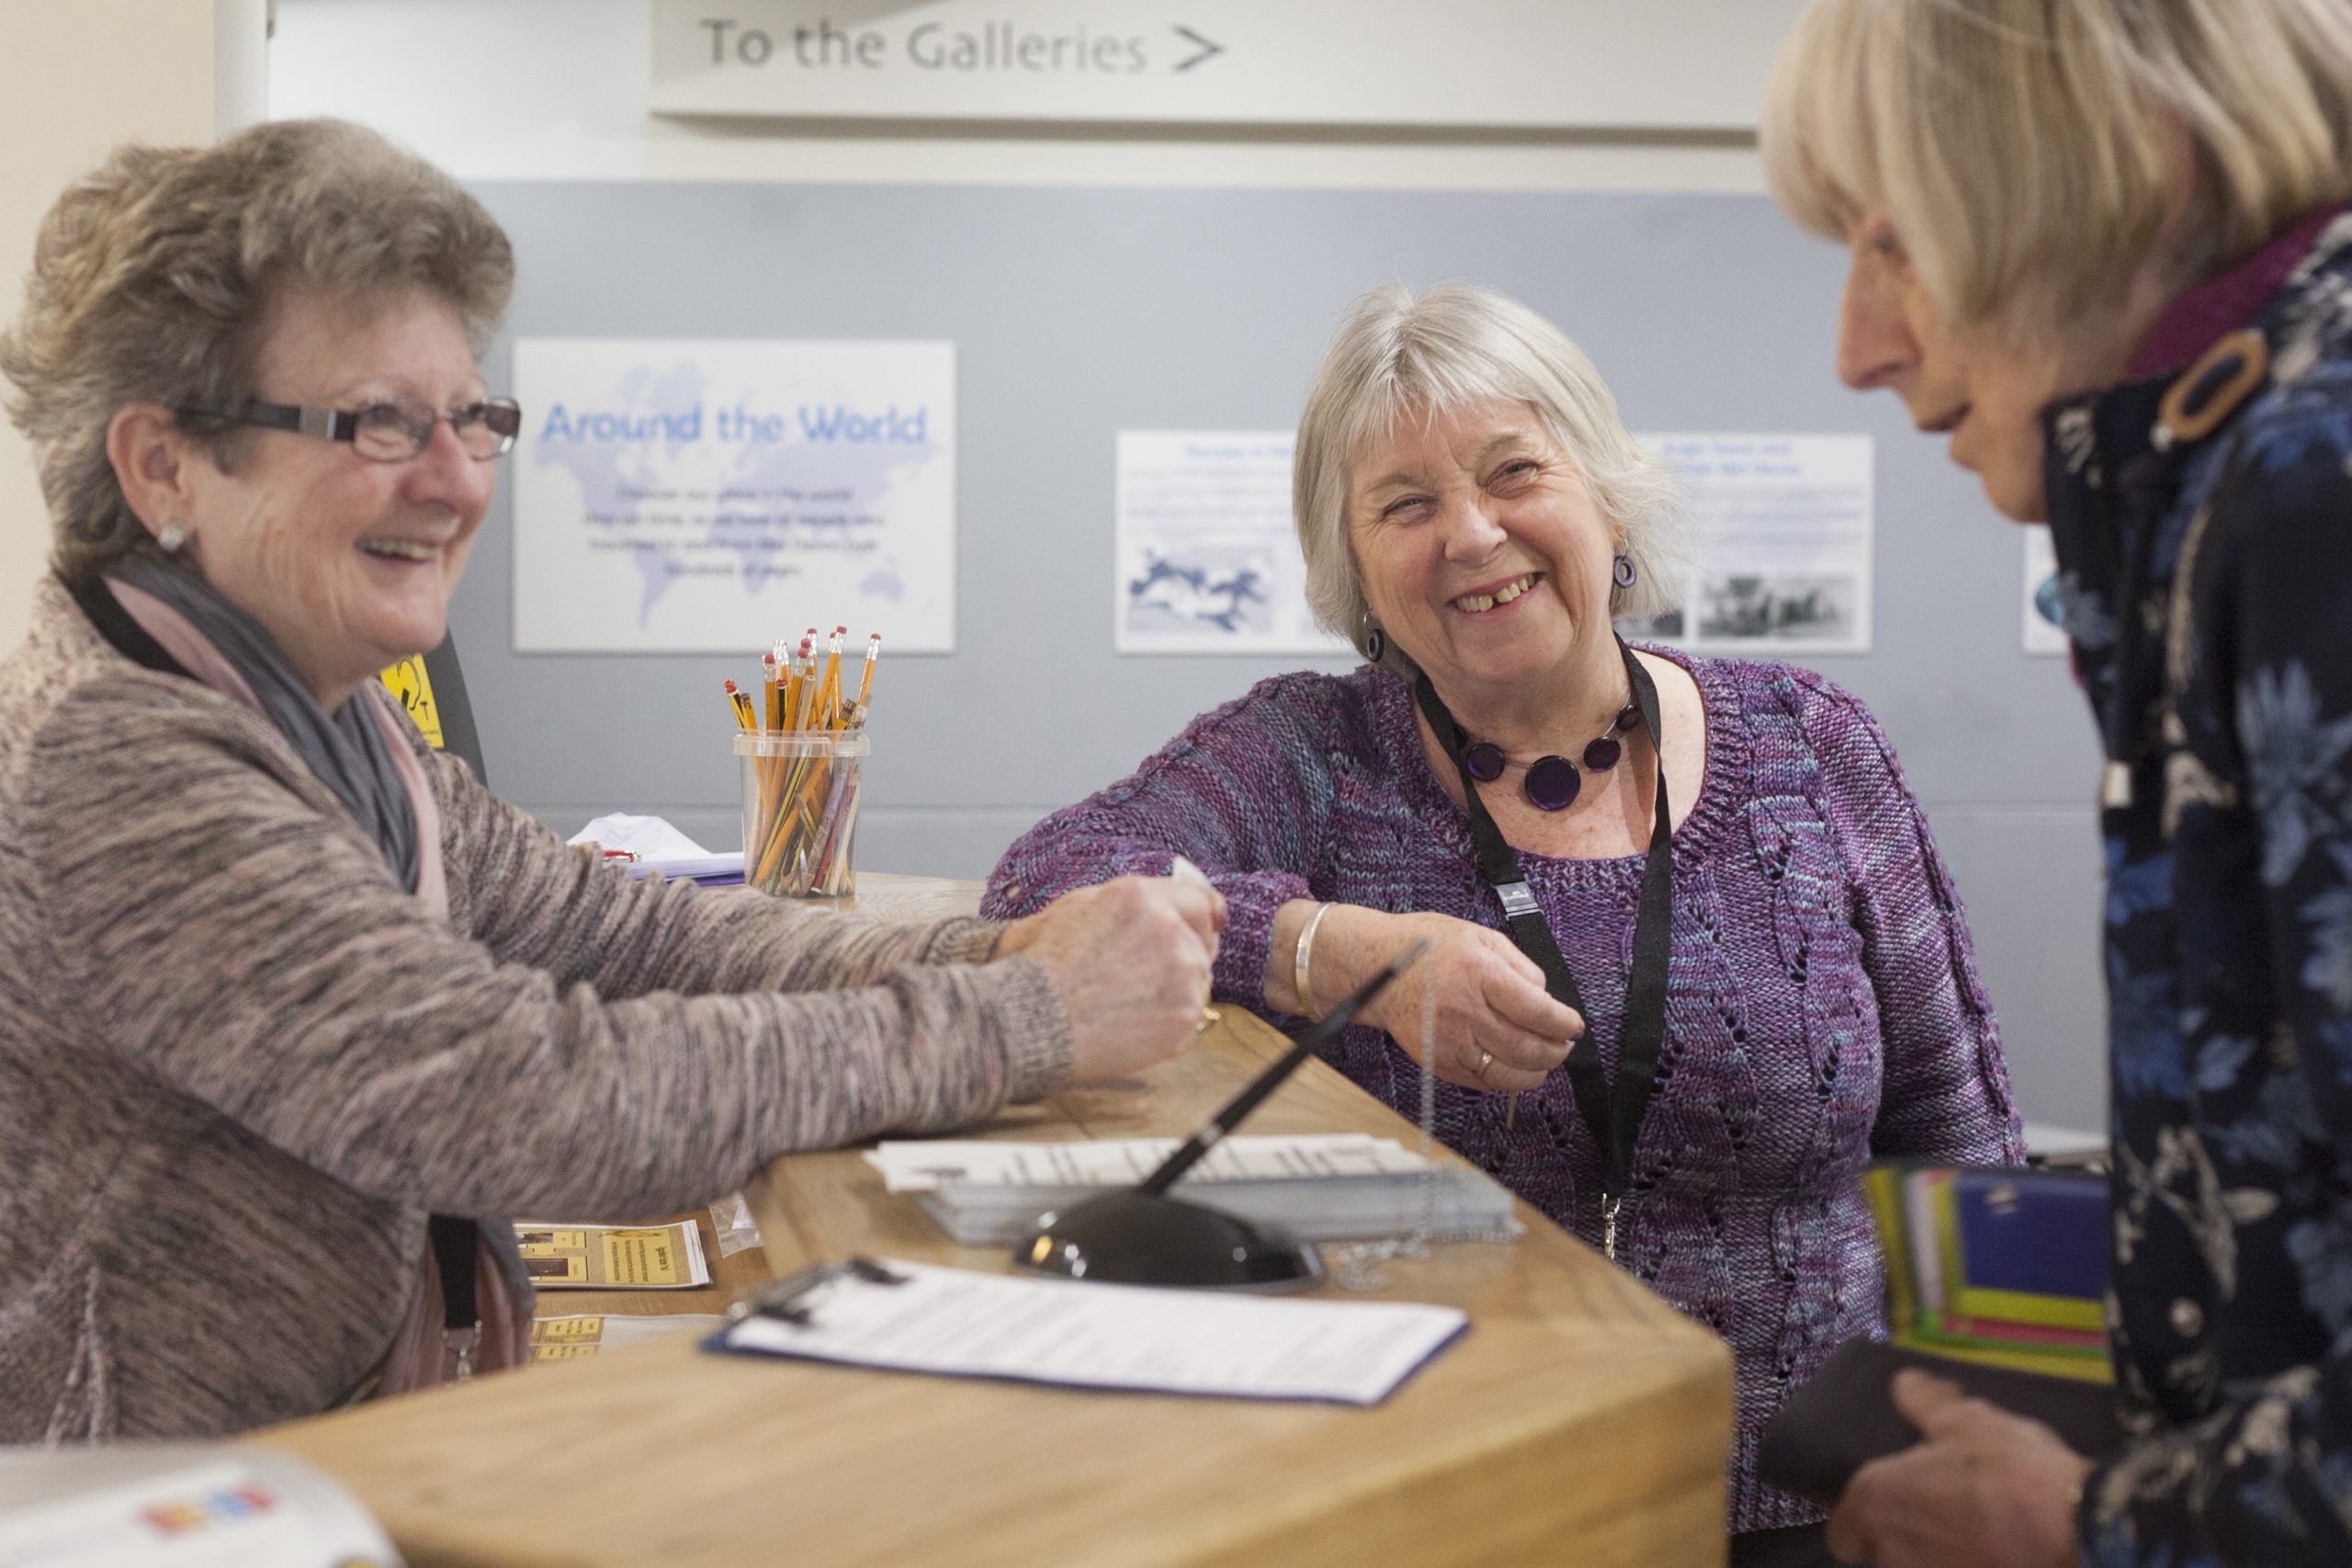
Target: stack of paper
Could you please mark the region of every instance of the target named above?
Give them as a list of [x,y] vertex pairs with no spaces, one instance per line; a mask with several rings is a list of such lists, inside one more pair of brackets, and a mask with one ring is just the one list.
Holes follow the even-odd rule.
[[628,1345],[667,1335],[692,1332],[707,1335],[723,1327],[726,1320],[716,1314],[581,1314],[535,1318],[528,1340],[533,1363],[540,1363],[590,1358],[603,1348]]
[[607,1290],[684,1289],[708,1285],[710,1277],[696,1224],[691,1219],[647,1228],[518,1221],[515,1224],[519,1250],[531,1282],[538,1290],[574,1288]]
[[[1357,1134],[1230,1137],[1219,1142],[1170,1194],[1314,1241],[1407,1235],[1419,1231],[1426,1216],[1432,1235],[1448,1239],[1509,1239],[1521,1234],[1509,1192],[1478,1171],[1460,1167],[1436,1167],[1392,1140]],[[892,1193],[912,1193],[958,1244],[977,1246],[1012,1243],[1028,1232],[1040,1214],[1100,1191],[1134,1187],[1176,1150],[1178,1139],[1138,1139],[1052,1143],[923,1141],[883,1143],[866,1156]]]
[[630,874],[640,878],[650,875],[691,879],[709,886],[741,883],[743,877],[743,857],[741,852],[716,853],[707,850],[662,818],[616,813],[594,818],[567,841],[574,845],[595,844],[607,852],[630,855]]
[[1894,1344],[1957,1359],[2095,1382],[2112,1377],[2102,1312],[2107,1266],[2108,1193],[2105,1180],[2077,1172],[1894,1165],[1872,1168],[1864,1187],[1885,1252],[1891,1337]]

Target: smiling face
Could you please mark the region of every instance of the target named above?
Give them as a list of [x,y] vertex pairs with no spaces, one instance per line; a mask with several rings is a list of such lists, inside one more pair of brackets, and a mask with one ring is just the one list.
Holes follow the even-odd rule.
[[1614,536],[1578,469],[1531,406],[1491,401],[1434,420],[1409,415],[1356,456],[1348,493],[1347,523],[1364,597],[1377,621],[1456,708],[1511,705],[1515,694],[1607,666],[1616,659],[1609,610]]
[[1920,431],[1950,435],[1949,455],[1954,463],[1977,474],[1993,506],[2017,522],[2045,522],[2042,411],[2055,400],[2120,382],[2128,371],[2139,312],[2070,334],[2065,344],[2045,349],[2030,349],[1951,333],[1886,219],[1865,210],[1849,225],[1850,266],[1841,308],[1837,368],[1842,380],[1858,389],[1887,389],[1901,398]]
[[[363,681],[392,663],[436,646],[446,633],[447,607],[493,490],[493,465],[469,457],[443,421],[422,453],[407,462],[383,463],[361,458],[350,444],[271,430],[251,432],[234,473],[222,473],[193,446],[189,457],[189,556],[211,585],[266,626],[312,694],[333,711]],[[261,329],[254,395],[264,400],[350,411],[375,400],[413,396],[444,411],[481,399],[484,391],[458,315],[430,294],[406,294],[366,310],[298,285],[277,296]]]

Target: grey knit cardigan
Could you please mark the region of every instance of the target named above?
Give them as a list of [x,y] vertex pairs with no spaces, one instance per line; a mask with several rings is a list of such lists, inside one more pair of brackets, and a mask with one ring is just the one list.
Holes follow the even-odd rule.
[[201,684],[124,659],[53,581],[40,586],[28,640],[0,666],[0,1442],[218,1435],[329,1408],[363,1382],[382,1357],[416,1290],[429,1213],[624,1220],[673,1213],[737,1187],[772,1156],[900,1130],[942,1129],[1060,1089],[1072,1071],[1069,1025],[1046,972],[1025,957],[986,964],[997,928],[975,920],[897,926],[596,867],[412,734],[438,806],[450,913],[444,922],[394,882],[381,853],[263,718]]

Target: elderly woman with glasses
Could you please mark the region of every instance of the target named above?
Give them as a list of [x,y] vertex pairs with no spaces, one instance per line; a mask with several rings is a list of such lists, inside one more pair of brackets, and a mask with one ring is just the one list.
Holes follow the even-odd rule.
[[57,540],[26,643],[0,666],[0,1442],[218,1435],[516,1360],[531,1313],[509,1215],[626,1219],[668,1214],[728,1192],[778,1152],[956,1122],[1168,1057],[1193,1036],[1223,912],[1215,894],[1169,879],[1132,880],[1008,927],[965,919],[902,927],[626,875],[585,860],[426,744],[373,675],[436,644],[518,412],[486,393],[475,362],[510,292],[509,243],[483,208],[450,179],[355,126],[269,124],[205,151],[126,150],[63,195],[42,224],[23,315],[0,340],[14,419],[31,440]]
[[1782,206],[1851,253],[1836,359],[1850,386],[1892,392],[2009,519],[2050,524],[2075,661],[2108,760],[2098,785],[2105,849],[2112,1177],[2108,1321],[2126,1446],[2109,1456],[2072,1454],[2051,1430],[1907,1373],[1896,1399],[1928,1440],[1859,1472],[1833,1520],[1832,1544],[1886,1568],[2352,1562],[2352,9],[2341,0],[1817,0],[1782,49],[1763,130],[1767,169]]
[[1317,613],[1372,660],[1348,676],[1283,675],[1201,718],[1131,777],[1039,824],[1003,857],[987,908],[1013,915],[1070,887],[1190,857],[1216,881],[1233,912],[1216,965],[1217,995],[1274,1016],[1316,1014],[1419,936],[1435,958],[1375,1000],[1336,1046],[1335,1066],[1408,1116],[1419,1107],[1419,1063],[1438,1074],[1437,1125],[1445,1141],[1730,1340],[1741,1406],[1730,1486],[1736,1562],[1817,1558],[1817,1510],[1756,1480],[1756,1441],[1784,1393],[1842,1341],[1882,1329],[1878,1258],[1855,1177],[1876,1154],[2007,1161],[2020,1154],[2004,1063],[1957,897],[1883,735],[1857,701],[1806,670],[1624,647],[1611,619],[1668,606],[1676,507],[1661,466],[1632,441],[1593,366],[1555,327],[1510,299],[1474,288],[1389,289],[1357,303],[1316,376],[1297,433],[1295,514]]

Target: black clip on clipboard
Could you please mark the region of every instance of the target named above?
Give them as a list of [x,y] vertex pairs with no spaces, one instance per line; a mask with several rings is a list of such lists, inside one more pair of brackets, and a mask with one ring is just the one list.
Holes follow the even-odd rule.
[[813,1321],[803,1300],[819,1286],[845,1276],[876,1285],[893,1286],[903,1285],[906,1278],[863,1256],[853,1256],[845,1259],[814,1265],[774,1281],[730,1306],[726,1314],[730,1325],[752,1316],[767,1316],[803,1328]]

